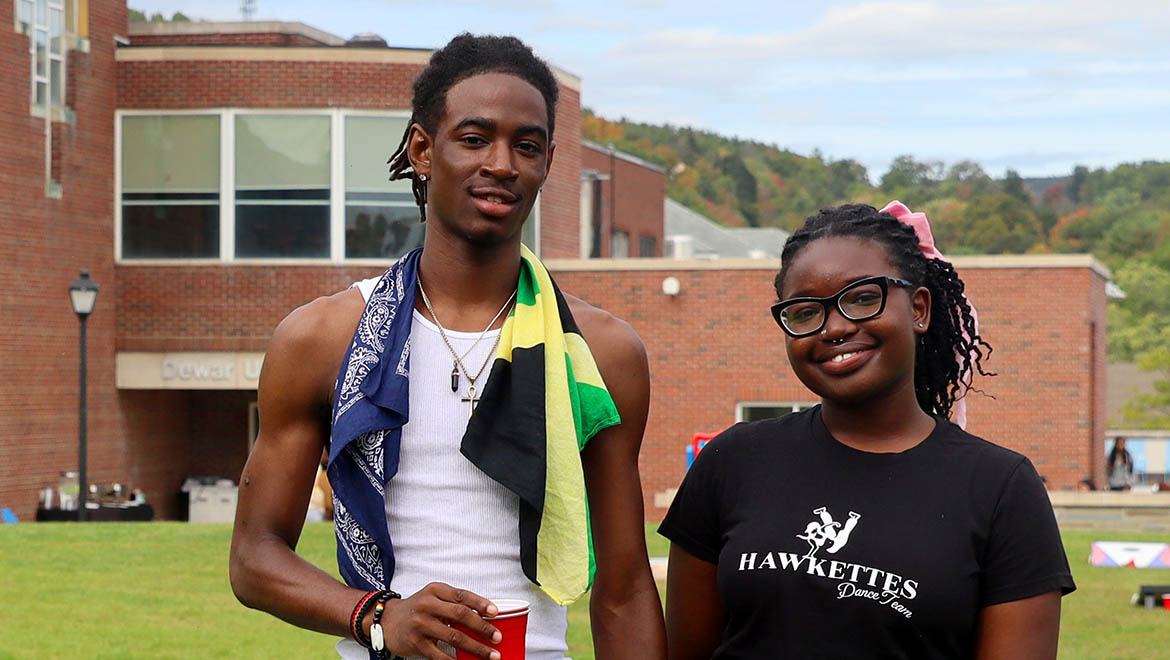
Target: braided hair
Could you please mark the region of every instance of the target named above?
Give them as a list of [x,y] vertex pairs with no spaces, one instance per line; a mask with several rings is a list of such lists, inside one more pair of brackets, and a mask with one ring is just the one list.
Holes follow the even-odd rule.
[[426,185],[414,171],[407,154],[407,145],[412,126],[418,124],[429,134],[434,135],[445,108],[446,95],[450,88],[468,78],[485,73],[504,73],[514,75],[529,83],[541,93],[546,105],[550,139],[553,133],[559,89],[556,79],[548,64],[534,54],[530,47],[512,36],[474,35],[464,32],[454,38],[442,48],[434,52],[427,66],[413,82],[412,114],[398,147],[388,161],[390,180],[410,179],[415,200],[420,212],[420,221],[426,221]]
[[900,276],[917,286],[925,286],[931,293],[931,322],[925,333],[919,336],[916,348],[914,381],[917,400],[921,408],[929,414],[948,416],[955,401],[972,388],[969,383],[973,370],[984,376],[995,374],[984,371],[981,360],[993,350],[978,334],[972,309],[964,295],[964,284],[952,266],[945,261],[927,258],[920,248],[915,230],[887,213],[880,213],[872,206],[861,204],[848,204],[820,210],[787,239],[782,251],[782,264],[774,282],[777,295],[781,296],[782,286],[789,267],[800,252],[814,240],[831,237],[854,237],[875,241],[883,245]]

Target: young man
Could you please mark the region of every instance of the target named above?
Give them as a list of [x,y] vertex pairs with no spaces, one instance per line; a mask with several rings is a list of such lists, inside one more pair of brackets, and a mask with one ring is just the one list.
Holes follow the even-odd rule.
[[[345,638],[337,646],[344,658],[378,657],[353,639],[378,646],[372,608],[355,607],[373,591],[384,601],[382,655],[450,659],[453,646],[489,660],[499,653],[449,625],[460,623],[483,639],[498,640],[498,631],[480,617],[498,611],[490,599],[517,598],[531,602],[526,640],[530,660],[561,659],[565,652],[565,606],[592,584],[590,608],[595,649],[599,658],[663,658],[665,646],[660,602],[647,560],[637,459],[649,402],[648,364],[642,342],[626,323],[571,296],[560,296],[541,265],[520,244],[521,228],[551,167],[557,83],[547,65],[516,39],[462,35],[437,52],[414,84],[413,118],[391,165],[392,178],[410,178],[427,230],[422,251],[403,258],[381,277],[298,308],[279,325],[268,348],[259,389],[261,431],[243,474],[231,555],[231,584],[240,601],[300,626]],[[294,554],[321,449],[329,449],[342,584]]]

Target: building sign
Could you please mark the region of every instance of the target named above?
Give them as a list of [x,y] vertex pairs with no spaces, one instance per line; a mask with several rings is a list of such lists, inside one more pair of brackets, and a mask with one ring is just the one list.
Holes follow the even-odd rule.
[[139,352],[119,352],[116,356],[116,384],[119,389],[169,389],[192,390],[216,389],[233,390],[256,390],[265,353],[259,352],[173,352],[161,353]]

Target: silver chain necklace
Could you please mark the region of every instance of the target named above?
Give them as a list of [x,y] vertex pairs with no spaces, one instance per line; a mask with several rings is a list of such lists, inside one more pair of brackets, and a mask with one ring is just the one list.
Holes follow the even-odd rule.
[[493,358],[500,339],[500,334],[497,334],[491,350],[489,350],[486,358],[473,376],[462,362],[471,353],[499,318],[510,306],[518,291],[514,290],[507,300],[497,313],[464,354],[460,356],[451,343],[431,304],[419,277],[419,290],[425,305],[439,331],[441,337],[454,359],[451,375],[451,382],[452,392],[458,392],[460,372],[469,381],[465,397],[461,397],[461,401],[469,404],[468,414],[470,419],[479,400],[475,384]]

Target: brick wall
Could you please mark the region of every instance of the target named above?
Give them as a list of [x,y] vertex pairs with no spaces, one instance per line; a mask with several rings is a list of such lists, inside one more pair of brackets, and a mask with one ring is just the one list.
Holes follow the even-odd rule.
[[582,148],[580,138],[581,113],[579,92],[563,84],[560,89],[554,138],[556,146],[552,168],[541,193],[540,232],[541,258],[577,258],[579,249],[580,175],[582,164]]
[[[629,237],[629,256],[639,257],[639,238],[653,239],[655,244],[654,256],[662,256],[664,223],[665,174],[658,168],[647,166],[618,155],[611,160],[608,151],[585,143],[582,147],[582,167],[609,176],[612,164],[614,179],[601,182],[602,226],[603,239],[600,244],[602,257],[610,257],[611,246],[609,237],[613,231],[626,231]],[[611,207],[611,197],[616,189],[616,204]]]
[[[167,110],[228,107],[247,108],[297,108],[410,109],[411,85],[424,64],[356,61],[250,60],[125,60],[118,63],[118,108]],[[581,156],[579,91],[562,83],[556,118],[555,138],[557,146],[551,173],[543,188],[540,211],[542,256],[558,258],[577,257]],[[321,53],[335,53],[346,49],[322,48]],[[369,53],[371,49],[353,49],[360,57]],[[388,156],[398,144],[386,144]],[[279,49],[269,49],[271,56],[279,56]]]
[[122,0],[89,0],[90,52],[70,51],[67,69],[67,103],[76,113],[75,121],[54,123],[53,171],[61,186],[61,198],[46,197],[44,175],[44,119],[29,114],[30,62],[28,38],[13,31],[14,2],[0,3],[0,84],[6,91],[0,98],[0,283],[0,432],[0,506],[10,507],[22,520],[32,520],[39,488],[58,483],[61,471],[76,469],[78,462],[79,323],[69,304],[67,286],[86,267],[101,287],[95,311],[88,321],[88,408],[89,478],[98,482],[125,480],[123,441],[124,419],[114,387],[114,318],[118,291],[113,260],[113,183],[113,116],[116,105],[114,34],[125,34],[126,10]]

